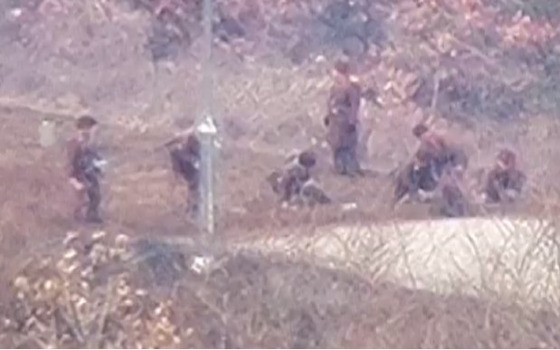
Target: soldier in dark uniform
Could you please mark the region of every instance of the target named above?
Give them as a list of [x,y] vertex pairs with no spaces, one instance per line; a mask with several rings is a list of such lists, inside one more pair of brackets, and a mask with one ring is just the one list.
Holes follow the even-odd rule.
[[188,197],[188,205],[189,211],[193,216],[197,214],[199,207],[200,185],[200,174],[201,146],[200,141],[194,132],[190,132],[177,138],[167,144],[169,151],[173,172],[187,182],[189,192]]
[[433,154],[425,149],[419,149],[414,158],[397,176],[394,191],[394,205],[408,195],[414,199],[419,197],[420,191],[427,192],[432,192],[437,189],[439,177],[437,176],[434,165],[435,163]]
[[187,2],[174,0],[137,0],[136,5],[149,11],[153,14],[152,27],[151,31],[148,36],[145,46],[147,50],[151,55],[151,59],[155,63],[162,60],[173,60],[181,51],[184,47],[188,47],[192,42],[191,34],[188,27],[186,15],[190,13],[188,8]]
[[430,131],[428,127],[424,124],[418,124],[413,129],[413,135],[420,140],[421,143],[419,149],[424,152],[428,152],[433,162],[435,173],[438,178],[442,176],[446,167],[452,167],[460,172],[464,172],[468,166],[469,159],[464,149],[457,145],[451,143],[442,136],[434,132]]
[[486,203],[492,203],[509,202],[514,200],[518,197],[522,190],[526,181],[526,175],[517,168],[516,160],[516,156],[513,151],[506,149],[502,149],[498,154],[496,164],[492,170],[489,173],[486,180],[484,192]]
[[76,122],[77,135],[69,141],[67,146],[69,173],[70,182],[77,194],[78,204],[74,212],[75,219],[80,220],[85,219],[87,222],[98,223],[102,222],[99,212],[101,200],[100,178],[102,174],[102,167],[105,162],[98,152],[92,144],[94,136],[98,123],[93,117],[87,115],[79,118]]
[[311,172],[316,163],[316,158],[314,153],[309,151],[304,151],[293,157],[287,163],[282,169],[273,172],[267,179],[272,188],[273,192],[278,195],[282,203],[293,204],[302,204],[312,206],[319,204],[326,204],[331,202],[330,198],[323,191],[312,179]]
[[340,61],[335,64],[334,73],[335,82],[330,92],[328,103],[328,113],[324,120],[324,123],[328,130],[327,135],[327,140],[332,150],[335,168],[339,174],[353,176],[361,173],[360,166],[357,155],[357,150],[359,134],[359,114],[361,98],[361,88],[359,84],[351,78],[349,63]]
[[448,217],[460,217],[468,215],[469,209],[468,202],[460,185],[460,181],[463,175],[461,171],[455,168],[447,167],[442,175],[439,186],[440,192],[435,204],[435,208],[438,212],[438,214]]

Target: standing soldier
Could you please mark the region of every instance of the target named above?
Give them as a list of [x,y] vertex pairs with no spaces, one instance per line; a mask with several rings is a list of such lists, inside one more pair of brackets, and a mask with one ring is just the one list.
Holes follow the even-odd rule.
[[173,173],[183,178],[187,183],[189,192],[187,201],[189,212],[193,215],[197,215],[199,207],[200,185],[200,174],[201,146],[200,141],[194,132],[192,131],[184,135],[179,136],[167,144],[171,160]]
[[339,61],[335,64],[334,71],[334,85],[331,90],[328,101],[328,112],[327,116],[324,120],[324,124],[328,128],[327,139],[333,153],[334,163],[336,171],[340,174],[353,176],[361,173],[360,167],[357,155],[360,101],[361,101],[361,87],[352,77],[350,73],[350,65],[345,62]]
[[67,146],[70,183],[76,191],[77,199],[77,206],[74,212],[74,219],[79,220],[85,219],[89,223],[101,223],[102,220],[99,214],[99,210],[101,199],[100,183],[99,179],[102,174],[102,167],[105,162],[92,144],[98,123],[96,119],[88,115],[78,117],[75,125],[77,133],[74,137],[70,139]]

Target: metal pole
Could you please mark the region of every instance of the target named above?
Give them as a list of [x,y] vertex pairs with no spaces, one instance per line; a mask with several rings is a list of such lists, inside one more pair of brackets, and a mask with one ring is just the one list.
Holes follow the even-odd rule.
[[213,38],[212,32],[213,0],[204,0],[203,11],[204,42],[203,61],[202,65],[203,73],[203,106],[202,113],[198,116],[197,121],[196,131],[201,141],[201,158],[200,171],[201,179],[199,195],[200,197],[199,215],[198,220],[199,226],[207,241],[206,243],[210,244],[215,233],[214,192],[214,163],[215,143],[217,131],[213,113],[213,101],[214,78],[212,54]]

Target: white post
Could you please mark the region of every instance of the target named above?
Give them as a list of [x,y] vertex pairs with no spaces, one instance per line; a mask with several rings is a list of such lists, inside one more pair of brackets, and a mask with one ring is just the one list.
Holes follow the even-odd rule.
[[215,196],[214,191],[214,164],[215,142],[217,133],[217,129],[212,116],[207,114],[204,118],[198,125],[196,131],[201,142],[200,184],[199,196],[200,202],[198,216],[199,227],[208,238],[208,242],[213,238],[215,229],[215,223],[214,200]]
[[213,38],[212,28],[213,12],[213,0],[204,0],[203,16],[204,38],[204,51],[202,68],[203,70],[203,91],[204,95],[203,105],[203,111],[197,119],[196,131],[202,146],[201,153],[200,176],[201,180],[200,184],[199,199],[200,207],[198,221],[200,228],[207,239],[207,243],[212,243],[215,228],[214,197],[214,164],[215,142],[217,134],[217,129],[213,113],[213,92],[214,86],[213,82],[214,78],[212,54]]
[[43,119],[39,127],[39,142],[42,148],[48,148],[52,146],[56,143],[56,134],[55,126],[54,122],[48,119]]

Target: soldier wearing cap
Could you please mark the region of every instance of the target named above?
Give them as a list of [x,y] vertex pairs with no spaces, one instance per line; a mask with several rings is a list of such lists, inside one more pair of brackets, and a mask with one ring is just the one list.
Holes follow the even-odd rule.
[[327,141],[330,146],[333,153],[333,157],[335,168],[339,174],[353,176],[361,173],[361,170],[357,155],[357,150],[359,134],[359,115],[361,99],[361,87],[351,74],[351,69],[348,62],[338,61],[335,65],[333,72],[334,80],[334,84],[330,92],[328,100],[328,113],[323,122],[327,128]]
[[105,162],[93,145],[93,142],[98,123],[96,119],[89,115],[85,115],[78,118],[75,123],[76,133],[67,143],[68,168],[69,181],[75,191],[77,200],[77,205],[74,211],[74,215],[75,219],[80,220],[84,219],[88,222],[95,223],[102,223],[99,211],[101,200],[100,178],[102,174],[102,168]]

